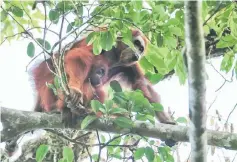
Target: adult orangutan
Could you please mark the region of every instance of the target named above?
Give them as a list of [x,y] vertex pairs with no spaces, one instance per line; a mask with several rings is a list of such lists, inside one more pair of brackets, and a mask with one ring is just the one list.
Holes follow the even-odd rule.
[[[139,30],[132,30],[133,41],[135,48],[134,50],[121,41],[121,37],[117,39],[117,46],[108,51],[104,51],[98,56],[93,55],[92,45],[86,45],[86,37],[75,43],[69,51],[65,55],[64,64],[65,62],[65,71],[67,75],[69,88],[70,88],[72,99],[71,98],[72,105],[83,105],[87,106],[90,100],[97,96],[102,103],[106,97],[104,87],[113,80],[117,80],[122,86],[134,90],[139,89],[143,91],[145,97],[152,103],[161,103],[160,97],[156,91],[153,88],[150,82],[145,77],[137,61],[142,57],[145,52],[148,41],[144,35]],[[54,71],[54,67],[50,59],[43,62],[37,67],[34,69],[33,73],[36,89],[39,95],[36,110],[50,111],[56,109],[60,111],[64,110],[68,106],[65,103],[65,96],[61,93],[57,96],[54,95],[53,91],[46,86],[46,82],[53,84],[54,80],[54,76],[49,68]],[[156,115],[159,121],[163,123],[174,123],[170,116],[164,112],[156,112]]]

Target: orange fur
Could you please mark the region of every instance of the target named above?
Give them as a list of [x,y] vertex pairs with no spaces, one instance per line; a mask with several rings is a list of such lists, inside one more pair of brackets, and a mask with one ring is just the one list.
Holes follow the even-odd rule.
[[[68,83],[69,87],[77,92],[81,92],[83,95],[83,104],[85,105],[94,98],[95,94],[98,96],[98,100],[103,103],[106,97],[106,94],[104,90],[104,85],[108,83],[114,79],[119,81],[122,86],[125,85],[132,88],[133,90],[138,89],[142,90],[150,102],[160,102],[160,98],[159,96],[152,87],[151,83],[146,79],[141,69],[141,68],[137,62],[130,66],[124,65],[110,70],[111,67],[119,61],[118,59],[121,54],[120,52],[126,48],[124,44],[120,43],[116,48],[116,53],[112,50],[101,54],[97,56],[92,54],[92,45],[87,46],[86,42],[86,38],[74,43],[74,44],[70,50],[66,53],[64,61],[65,61],[65,69],[68,79]],[[44,111],[50,111],[55,108],[61,111],[65,107],[64,100],[64,96],[61,92],[59,96],[55,96],[52,91],[52,90],[47,87],[45,83],[47,82],[52,84],[54,79],[53,75],[50,71],[47,66],[46,61],[43,61],[33,72],[36,89],[39,94],[38,102],[40,102],[41,106]],[[107,70],[106,76],[101,79],[102,84],[97,87],[92,87],[88,80],[91,69],[97,65],[101,65],[101,64],[105,66]],[[146,47],[148,42],[145,36],[143,36],[141,32],[137,30],[132,30],[133,37],[141,36],[144,41],[144,48]],[[54,70],[51,60],[47,60],[49,65],[50,69]],[[166,116],[163,120],[161,116],[161,122],[166,122]]]
[[[87,78],[93,64],[94,56],[92,53],[87,50],[83,48],[75,48],[73,49],[68,51],[66,54],[64,59],[65,63],[65,71],[67,75],[68,79],[68,84],[69,88],[79,92],[85,92],[83,98],[84,102],[87,103],[93,96],[93,88],[91,88],[87,80]],[[48,112],[56,108],[57,109],[61,111],[65,105],[64,102],[64,95],[60,92],[58,97],[54,95],[52,90],[46,86],[46,82],[49,83],[53,84],[54,80],[54,76],[50,70],[49,71],[48,66],[53,71],[55,70],[52,63],[52,60],[48,59],[48,60],[44,61],[37,67],[33,70],[33,74],[36,90],[38,93],[38,100],[40,103],[41,108],[45,111]]]

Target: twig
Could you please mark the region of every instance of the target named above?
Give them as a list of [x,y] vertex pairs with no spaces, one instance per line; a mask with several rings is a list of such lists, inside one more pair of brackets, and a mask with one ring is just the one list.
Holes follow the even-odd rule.
[[28,66],[38,57],[42,54],[43,54],[43,51],[41,52],[35,56],[35,57],[31,59],[29,63],[27,64],[26,69],[26,73],[28,70]]
[[[43,40],[44,48],[45,46],[45,39],[47,31],[46,28],[47,30],[47,15],[46,4],[45,3],[41,3],[43,4],[45,17],[44,18],[44,26],[45,24],[44,29]],[[57,73],[56,73],[49,67],[45,53],[45,51],[43,51],[44,57],[44,59],[46,63],[47,67],[50,72],[56,76],[57,76]],[[53,63],[53,60],[52,61]]]
[[225,84],[226,82],[230,83],[233,82],[233,75],[234,75],[232,70],[232,76],[230,80],[226,79],[214,66],[210,60],[210,64],[215,71],[221,76],[224,80],[223,84],[216,90],[214,91],[216,92],[220,90]]
[[[65,36],[58,41],[54,44],[51,50],[51,53],[53,53],[53,51],[59,43],[66,39],[66,38],[79,29],[81,28],[79,27],[74,29]],[[99,12],[94,15],[88,20],[82,24],[80,25],[82,26],[89,23],[89,21],[90,21],[97,15],[104,11],[111,6],[106,6],[106,8],[104,9],[102,8]]]
[[237,106],[237,102],[229,114],[225,123],[226,124],[227,124],[230,117],[233,112]]
[[233,162],[234,162],[237,155],[237,152],[234,156],[234,157],[232,161]]
[[128,134],[130,133],[125,133],[120,135],[119,135],[111,139],[104,144],[103,144],[102,148],[103,148],[109,145],[109,143],[110,143],[116,139]]
[[39,46],[48,54],[51,54],[44,48],[46,47],[44,47],[33,37],[31,33],[26,30],[23,25],[22,25],[8,12],[1,6],[1,7],[14,21],[28,34],[37,44]]
[[[23,5],[21,4],[23,3],[20,3],[22,8],[26,14],[29,19],[30,19],[32,25],[33,27],[33,23],[32,19],[26,11]],[[12,4],[11,3],[11,5],[12,5]]]
[[99,134],[97,129],[96,132],[96,133],[99,145],[99,150],[97,162],[101,161],[100,160],[101,152],[103,148],[102,149],[100,139]]
[[88,146],[85,146],[85,147],[87,151],[87,153],[90,159],[90,162],[92,162],[92,157],[88,148]]
[[52,129],[44,129],[47,131],[57,135],[73,143],[79,144],[84,146],[88,146],[87,147],[91,145],[88,145],[82,142],[76,141],[66,136],[62,133],[56,131]]
[[208,114],[208,112],[215,102],[218,97],[219,93],[215,96],[215,97],[211,104],[209,106],[207,112]]
[[[42,30],[46,29],[42,27],[32,27],[34,28],[27,29],[27,30],[22,32],[16,33],[12,35],[4,37],[4,39],[0,44],[1,45],[9,38],[14,37],[21,34],[26,34],[30,31],[36,29],[44,29]],[[57,35],[59,34],[54,31],[48,28],[46,30],[51,32],[55,34],[56,35]]]
[[88,136],[93,132],[88,132],[75,138],[72,140],[77,140],[86,136]]
[[[63,13],[62,20],[59,34],[59,40],[61,40],[63,28],[65,18]],[[61,55],[61,48],[62,42],[60,42],[59,45],[59,50],[58,50]]]
[[207,24],[207,23],[219,10],[221,6],[222,2],[220,2],[218,6],[214,12],[204,21],[203,26]]
[[143,30],[134,23],[133,22],[126,19],[119,18],[111,17],[110,17],[99,15],[96,16],[100,17],[113,20],[119,20],[123,22],[125,22],[132,25],[133,26],[134,26],[141,31]]

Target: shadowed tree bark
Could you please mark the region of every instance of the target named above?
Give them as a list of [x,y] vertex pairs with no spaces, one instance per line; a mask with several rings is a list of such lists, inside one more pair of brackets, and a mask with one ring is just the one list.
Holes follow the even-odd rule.
[[202,1],[185,1],[185,35],[186,49],[188,72],[189,96],[189,115],[191,120],[190,125],[190,133],[189,137],[191,145],[191,162],[206,162],[207,148],[206,123],[206,105],[205,101],[206,93],[206,86],[205,82],[206,78],[205,63],[205,53],[204,36],[202,22],[202,11],[201,7],[202,5]]

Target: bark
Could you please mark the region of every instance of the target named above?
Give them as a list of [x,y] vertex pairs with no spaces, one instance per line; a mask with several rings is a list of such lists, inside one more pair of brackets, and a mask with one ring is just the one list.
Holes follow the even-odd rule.
[[[21,133],[28,131],[37,129],[52,128],[63,128],[63,125],[61,121],[61,114],[50,114],[34,112],[29,112],[17,110],[10,109],[2,107],[1,109],[1,117],[2,123],[4,128],[1,133],[1,137],[2,141],[9,140],[14,137]],[[158,139],[172,139],[176,141],[185,142],[189,141],[189,131],[188,127],[182,126],[165,124],[159,123],[155,125],[156,126],[146,123],[136,122],[132,129],[119,129],[111,124],[107,124],[103,123],[99,120],[94,121],[86,130],[98,130],[109,133],[117,133],[117,134],[129,132],[132,134],[137,134]],[[208,144],[233,150],[237,150],[237,134],[231,133],[208,130],[207,133],[208,140]],[[80,130],[81,121],[79,121],[76,129]]]
[[187,53],[186,52],[188,67],[188,72],[189,94],[189,113],[191,122],[190,123],[190,132],[191,154],[191,162],[206,162],[207,145],[206,122],[206,105],[205,101],[206,95],[206,86],[205,82],[206,78],[205,63],[205,51],[204,36],[202,22],[202,11],[201,7],[202,5],[202,1],[185,1],[185,34],[186,34],[185,38]]

